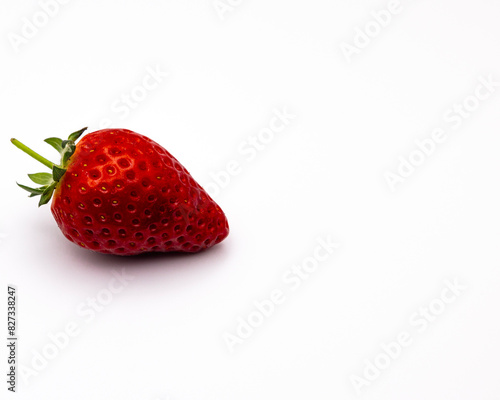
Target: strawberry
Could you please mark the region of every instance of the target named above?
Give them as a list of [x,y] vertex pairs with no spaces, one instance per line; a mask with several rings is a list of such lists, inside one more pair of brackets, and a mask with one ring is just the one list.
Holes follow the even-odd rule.
[[66,238],[84,248],[103,253],[122,255],[135,255],[147,252],[197,252],[208,248],[224,240],[229,232],[228,222],[222,210],[179,162],[164,148],[147,137],[125,129],[105,129],[88,134],[76,143],[86,128],[69,135],[68,140],[51,138],[44,140],[61,153],[61,162],[57,166],[15,139],[11,140],[13,144],[51,169],[52,173],[28,174],[31,180],[42,186],[37,189],[18,184],[22,188],[30,192],[30,197],[41,196],[39,206],[46,204],[52,199],[51,211],[60,229]]

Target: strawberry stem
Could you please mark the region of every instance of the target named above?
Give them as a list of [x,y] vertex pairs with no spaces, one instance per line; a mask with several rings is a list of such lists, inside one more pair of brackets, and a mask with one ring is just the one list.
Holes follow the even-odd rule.
[[12,138],[11,141],[14,145],[24,152],[43,164],[52,170],[55,165],[55,164],[48,160],[31,149],[16,139]]

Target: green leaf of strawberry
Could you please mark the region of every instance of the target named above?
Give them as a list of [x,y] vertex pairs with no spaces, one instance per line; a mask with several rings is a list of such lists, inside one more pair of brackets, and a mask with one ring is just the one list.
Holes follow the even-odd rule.
[[[31,188],[21,184],[17,183],[18,186],[27,191],[33,195],[36,196],[36,195],[40,195],[44,192],[45,188],[46,187],[38,188]],[[29,196],[32,197],[34,196]]]
[[79,130],[69,135],[68,140],[71,141],[76,142],[87,128],[88,127],[86,127]]
[[[53,169],[53,173],[51,177],[51,181],[53,177],[53,179],[54,181],[59,182],[66,172],[66,169],[61,168],[55,165],[54,165]],[[50,175],[49,173],[48,175]]]
[[44,140],[47,143],[57,150],[60,154],[61,153],[63,149],[62,144],[63,140],[59,138],[53,137],[52,138],[48,138]]
[[53,178],[51,174],[49,173],[36,173],[34,174],[28,174],[29,177],[34,183],[44,185],[48,185],[52,183],[53,182]]
[[50,186],[45,189],[41,195],[41,197],[38,205],[39,207],[48,203],[52,197],[52,196],[57,184],[57,182],[53,182]]

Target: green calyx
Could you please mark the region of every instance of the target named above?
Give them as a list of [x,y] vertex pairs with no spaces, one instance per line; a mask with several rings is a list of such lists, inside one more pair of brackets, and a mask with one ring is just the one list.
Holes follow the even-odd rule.
[[29,197],[33,197],[40,196],[39,207],[49,202],[58,183],[64,175],[68,164],[71,157],[74,153],[76,149],[76,142],[87,128],[84,128],[69,135],[68,140],[63,140],[59,138],[52,137],[44,140],[59,152],[61,156],[59,166],[51,162],[20,142],[16,139],[11,139],[12,143],[21,150],[43,164],[51,170],[51,173],[44,172],[31,174],[27,175],[33,182],[41,186],[37,188],[33,188],[19,184],[17,185],[30,193]]

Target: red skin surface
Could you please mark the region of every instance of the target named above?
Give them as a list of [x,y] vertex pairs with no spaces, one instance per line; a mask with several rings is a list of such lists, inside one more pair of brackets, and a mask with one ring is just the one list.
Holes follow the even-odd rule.
[[87,134],[77,143],[77,147],[69,162],[67,169],[54,193],[51,210],[59,227],[67,239],[82,247],[102,253],[122,255],[133,255],[149,252],[197,252],[213,246],[226,238],[229,232],[228,222],[222,210],[179,162],[161,146],[145,136],[123,129],[106,129]]

